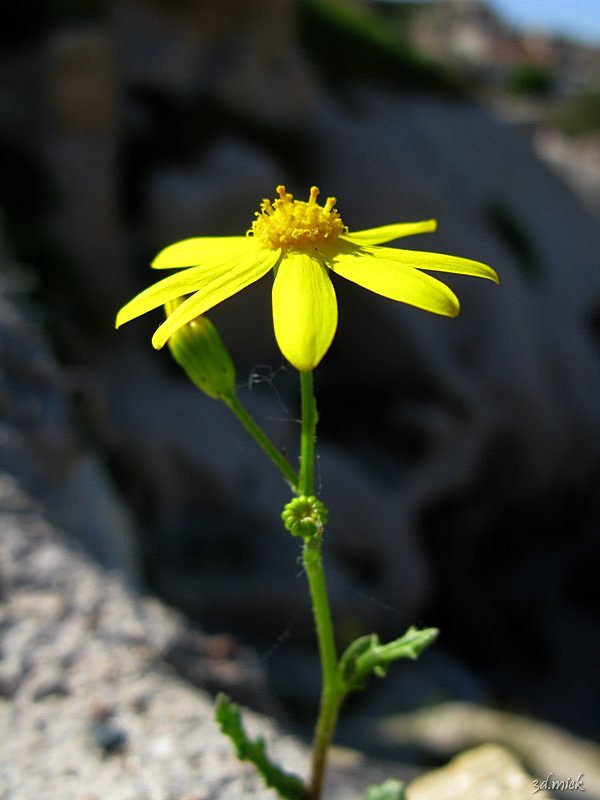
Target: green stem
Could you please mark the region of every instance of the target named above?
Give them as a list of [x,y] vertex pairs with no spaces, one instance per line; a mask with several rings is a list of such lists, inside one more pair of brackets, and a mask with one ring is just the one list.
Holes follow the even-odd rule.
[[260,427],[253,419],[245,408],[240,402],[236,396],[223,398],[225,403],[235,415],[239,421],[255,440],[275,465],[283,474],[292,487],[293,491],[298,492],[299,480],[297,473]]
[[312,539],[305,542],[303,552],[303,562],[309,585],[320,653],[322,676],[322,687],[319,714],[315,729],[312,758],[312,772],[310,786],[310,796],[312,800],[320,800],[325,772],[328,749],[332,739],[342,698],[342,689],[338,669],[338,662],[331,614],[323,567],[320,541]]
[[309,496],[314,495],[314,456],[317,416],[316,405],[314,394],[313,372],[300,372],[301,387],[302,424],[300,450],[300,478],[299,485],[300,493]]
[[[343,692],[339,675],[336,647],[330,607],[322,562],[321,541],[317,536],[304,541],[303,562],[309,585],[320,653],[322,676],[322,689],[318,719],[316,724],[313,748],[310,796],[313,800],[319,800],[322,790],[328,749],[334,732]],[[314,496],[314,458],[317,415],[312,372],[301,372],[302,425],[300,451],[300,471],[299,492],[307,496]]]

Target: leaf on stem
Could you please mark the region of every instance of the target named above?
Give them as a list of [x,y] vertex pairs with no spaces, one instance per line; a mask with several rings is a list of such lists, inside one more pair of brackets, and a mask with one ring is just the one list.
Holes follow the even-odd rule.
[[272,787],[284,800],[309,800],[309,795],[308,789],[298,777],[286,772],[270,760],[266,753],[265,743],[262,738],[250,739],[243,726],[238,705],[232,702],[229,697],[221,693],[216,700],[215,719],[222,732],[231,739],[237,756],[240,760],[252,763],[262,777],[267,786]]
[[369,787],[365,795],[364,800],[405,800],[406,797],[403,783],[394,779],[389,779],[377,786],[373,786]]
[[407,658],[415,660],[424,649],[432,643],[437,638],[438,630],[434,628],[417,629],[411,626],[402,637],[388,643],[382,644],[376,634],[361,637],[353,642],[341,657],[339,665],[340,676],[347,692],[361,688],[369,675],[373,673],[379,677],[384,677],[390,664],[397,660]]

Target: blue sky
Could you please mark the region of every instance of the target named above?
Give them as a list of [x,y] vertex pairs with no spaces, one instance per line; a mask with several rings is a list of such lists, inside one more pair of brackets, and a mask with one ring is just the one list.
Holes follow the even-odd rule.
[[600,44],[600,0],[488,0],[489,4],[504,18],[518,27],[559,33],[593,43]]
[[507,19],[520,27],[533,28],[557,32],[600,43],[600,0],[489,0],[490,4]]

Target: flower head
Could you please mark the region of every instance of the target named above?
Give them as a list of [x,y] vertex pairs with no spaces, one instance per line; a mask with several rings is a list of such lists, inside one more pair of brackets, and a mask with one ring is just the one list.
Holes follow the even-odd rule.
[[459,299],[446,285],[424,271],[447,272],[498,280],[495,270],[484,264],[461,257],[378,246],[402,237],[436,230],[436,220],[395,224],[349,233],[336,209],[336,199],[330,196],[322,206],[316,201],[320,190],[312,186],[308,201],[298,201],[280,184],[275,201],[264,199],[246,236],[190,238],[173,244],[161,251],[151,265],[156,269],[175,269],[180,270],[143,291],[121,309],[116,320],[117,327],[172,300],[189,295],[157,329],[151,342],[160,349],[181,327],[273,270],[272,302],[275,337],[284,356],[299,371],[308,371],[317,366],[329,348],[337,327],[337,301],[330,274],[335,273],[377,294],[452,318],[460,311]]

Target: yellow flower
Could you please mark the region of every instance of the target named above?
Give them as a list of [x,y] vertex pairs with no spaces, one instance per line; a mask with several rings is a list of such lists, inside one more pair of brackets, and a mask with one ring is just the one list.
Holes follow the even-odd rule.
[[317,203],[318,189],[312,186],[308,202],[298,201],[280,184],[275,202],[264,199],[246,236],[190,238],[173,244],[161,251],[152,264],[153,268],[181,270],[143,291],[121,309],[116,320],[117,327],[174,299],[189,295],[157,329],[152,340],[154,348],[160,349],[178,329],[273,270],[275,275],[272,291],[273,317],[275,336],[282,353],[299,371],[310,371],[320,362],[332,342],[337,326],[337,302],[330,271],[376,293],[438,314],[453,317],[459,313],[459,300],[447,286],[422,270],[470,275],[498,281],[495,271],[485,264],[455,256],[377,246],[401,237],[436,230],[436,220],[395,224],[349,233],[335,207],[337,200],[330,196],[322,207]]

